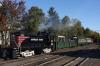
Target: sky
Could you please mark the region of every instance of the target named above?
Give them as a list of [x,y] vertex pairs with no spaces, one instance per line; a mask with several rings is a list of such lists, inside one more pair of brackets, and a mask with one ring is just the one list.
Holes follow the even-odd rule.
[[79,19],[81,21],[84,28],[88,28],[87,27],[91,29],[92,30],[96,31],[100,33],[100,0],[25,0],[26,2],[26,8],[27,10],[31,8],[32,6],[36,6],[42,9],[44,13],[48,14],[47,13],[48,11],[51,6],[53,6],[59,15],[61,19],[62,18],[65,16],[69,16],[71,19],[74,18]]

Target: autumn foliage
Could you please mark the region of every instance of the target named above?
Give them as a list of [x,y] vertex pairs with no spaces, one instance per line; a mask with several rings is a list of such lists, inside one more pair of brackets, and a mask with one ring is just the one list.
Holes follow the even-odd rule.
[[4,31],[8,31],[7,21],[7,17],[3,15],[0,15],[0,30]]

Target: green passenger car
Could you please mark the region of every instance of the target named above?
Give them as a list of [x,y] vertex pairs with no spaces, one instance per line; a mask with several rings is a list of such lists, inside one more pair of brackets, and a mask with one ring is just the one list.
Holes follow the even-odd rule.
[[64,36],[57,36],[56,49],[69,48],[78,46],[77,45],[77,40],[73,39],[68,39]]

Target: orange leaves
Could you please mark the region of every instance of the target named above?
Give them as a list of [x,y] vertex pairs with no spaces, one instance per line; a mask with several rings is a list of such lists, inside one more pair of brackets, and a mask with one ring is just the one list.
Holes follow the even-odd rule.
[[[14,24],[15,22],[21,22],[22,21],[23,16],[25,12],[24,10],[26,8],[24,7],[24,1],[22,0],[17,1],[17,0],[3,0],[3,1],[0,1],[2,3],[2,7],[0,8],[0,30],[8,30],[8,29],[10,26],[13,26],[14,28],[16,27],[17,28],[16,26],[13,26],[13,25],[17,25],[17,24]],[[12,29],[9,29],[9,30],[12,30]],[[19,26],[19,25],[18,25]]]
[[8,30],[7,23],[7,17],[3,15],[0,15],[0,26],[1,30],[6,31]]

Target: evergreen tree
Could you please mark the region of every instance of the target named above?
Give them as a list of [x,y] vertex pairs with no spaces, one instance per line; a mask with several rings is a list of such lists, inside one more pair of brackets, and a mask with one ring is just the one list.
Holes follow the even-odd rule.
[[27,32],[30,33],[39,31],[38,26],[39,28],[39,26],[42,21],[41,22],[43,15],[44,17],[44,14],[42,10],[43,9],[41,9],[37,7],[33,7],[35,6],[31,7],[31,9],[29,9],[28,14],[28,19],[26,24],[26,28],[25,26]]

